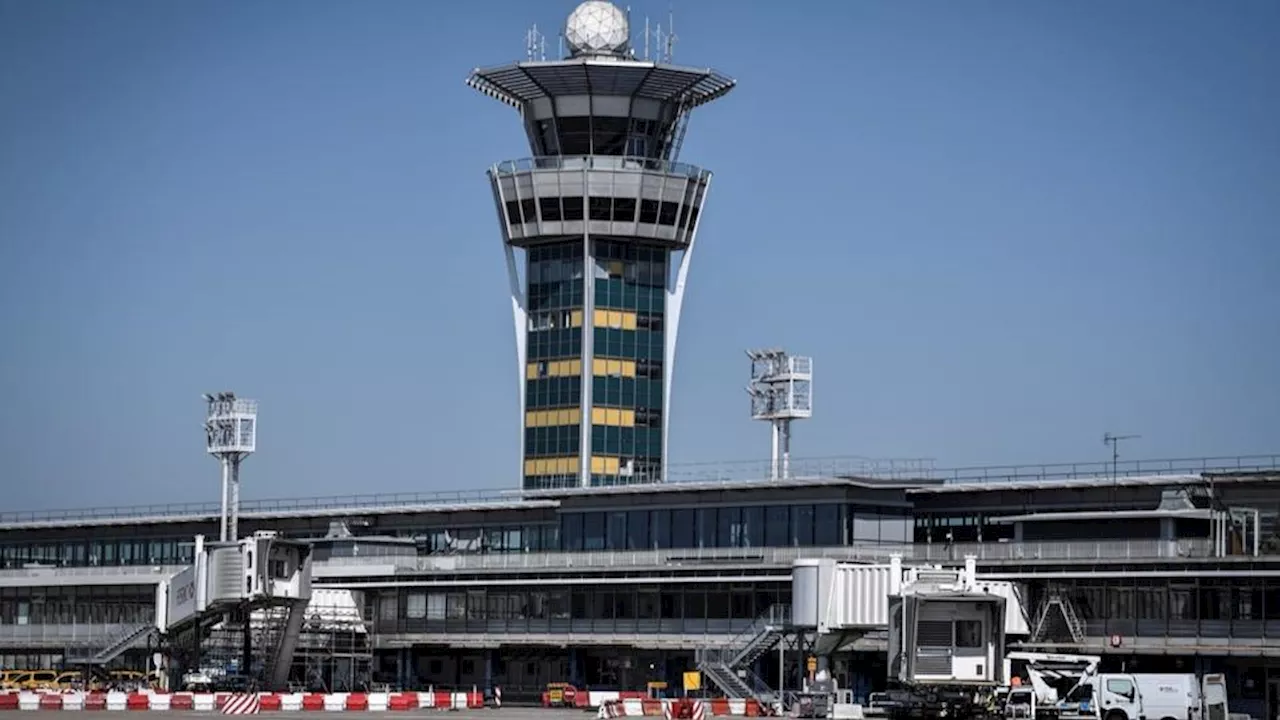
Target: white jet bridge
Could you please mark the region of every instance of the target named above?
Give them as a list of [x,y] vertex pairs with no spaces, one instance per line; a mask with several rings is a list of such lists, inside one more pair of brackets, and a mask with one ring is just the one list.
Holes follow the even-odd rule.
[[254,653],[260,654],[261,680],[267,689],[285,688],[311,596],[311,549],[308,543],[282,539],[275,532],[261,531],[234,542],[206,543],[201,535],[195,539],[195,563],[161,585],[155,625],[167,636],[170,654],[192,671],[210,663],[209,653],[231,655],[214,661],[238,666],[240,674],[255,674]]

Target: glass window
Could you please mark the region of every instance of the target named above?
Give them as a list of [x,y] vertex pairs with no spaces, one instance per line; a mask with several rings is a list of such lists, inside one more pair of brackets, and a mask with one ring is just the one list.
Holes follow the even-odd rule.
[[764,510],[762,506],[742,508],[743,527],[744,525],[743,542],[743,547],[760,547],[764,546],[765,531]]
[[957,620],[955,623],[955,646],[959,648],[978,648],[983,647],[982,624],[981,620]]
[[649,529],[650,512],[646,510],[630,511],[627,523],[627,550],[641,550],[650,548]]
[[564,550],[574,552],[583,550],[583,519],[581,513],[565,514],[561,518],[561,530]]
[[790,536],[789,531],[789,508],[785,506],[769,506],[766,510],[765,533],[765,544],[769,547],[780,547],[789,545]]
[[659,549],[666,549],[672,547],[671,536],[671,511],[667,510],[653,510],[651,513],[651,535],[652,547]]
[[742,546],[742,509],[737,507],[720,508],[718,514],[718,522],[717,543],[718,547],[732,548]]
[[697,512],[697,547],[702,548],[712,548],[716,547],[716,526],[717,510],[714,508],[700,508]]
[[837,504],[822,504],[815,507],[814,528],[814,545],[821,547],[834,547],[842,544],[842,530],[840,520],[840,514],[841,506]]
[[814,536],[814,505],[796,505],[791,507],[791,528],[792,532],[791,545],[799,547],[813,546]]
[[627,549],[627,512],[618,511],[607,513],[607,549],[612,550],[622,550]]
[[602,512],[583,513],[583,551],[599,551],[605,549],[605,517]]
[[695,532],[695,517],[693,509],[678,509],[671,512],[671,548],[694,548]]

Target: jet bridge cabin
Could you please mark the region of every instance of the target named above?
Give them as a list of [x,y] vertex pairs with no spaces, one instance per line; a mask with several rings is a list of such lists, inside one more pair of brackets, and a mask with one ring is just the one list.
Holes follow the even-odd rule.
[[890,596],[888,634],[890,679],[908,686],[931,685],[965,685],[996,686],[1004,683],[1005,627],[1006,600],[983,583],[974,582],[971,575],[942,571],[918,570],[914,581],[904,586],[899,594]]

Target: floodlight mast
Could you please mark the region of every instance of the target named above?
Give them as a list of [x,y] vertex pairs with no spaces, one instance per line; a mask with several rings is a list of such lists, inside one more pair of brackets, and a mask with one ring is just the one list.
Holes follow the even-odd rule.
[[207,452],[219,460],[222,473],[222,486],[220,528],[220,541],[233,542],[238,539],[238,521],[240,500],[239,471],[241,463],[256,450],[256,435],[257,401],[238,398],[231,391],[203,395],[207,405],[205,428]]
[[770,421],[772,434],[770,479],[777,480],[790,478],[790,463],[791,420],[809,419],[812,414],[812,358],[791,356],[782,349],[747,350],[751,363],[751,381],[746,389],[751,398],[752,419]]

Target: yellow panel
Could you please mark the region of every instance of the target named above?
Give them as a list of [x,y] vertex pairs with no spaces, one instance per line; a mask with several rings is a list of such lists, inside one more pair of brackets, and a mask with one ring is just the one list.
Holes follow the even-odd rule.
[[632,378],[636,377],[636,361],[624,360],[621,365],[621,374],[623,377]]
[[605,425],[605,408],[592,407],[592,425]]
[[621,329],[623,321],[622,319],[623,313],[619,311],[614,311],[612,310],[608,312],[609,327],[615,329]]
[[620,423],[620,410],[613,408],[608,408],[606,411],[606,424],[610,426],[618,426]]
[[603,474],[610,475],[616,475],[619,471],[619,458],[615,457],[604,457],[604,469]]
[[623,427],[635,427],[635,411],[631,409],[623,409],[619,411],[620,413],[620,420],[619,424]]
[[576,359],[571,361],[570,362],[570,374],[573,376],[577,376],[581,375],[581,366],[582,368],[581,360]]
[[527,459],[524,463],[524,475],[536,475],[536,461],[531,459]]
[[580,408],[572,408],[570,412],[570,424],[575,425],[580,424],[581,420],[581,413]]
[[622,260],[613,260],[608,263],[608,271],[611,276],[622,277],[624,273],[625,266]]
[[597,327],[608,327],[608,311],[599,309],[596,309],[593,314],[593,324]]
[[591,459],[591,472],[594,474],[603,474],[605,465],[603,456],[593,456]]
[[612,377],[621,375],[622,371],[622,366],[621,361],[611,359],[607,361],[607,374]]
[[637,330],[637,317],[636,313],[630,312],[624,312],[622,316],[622,329],[627,330]]
[[527,364],[526,375],[527,380],[534,380],[538,378],[538,368],[537,363],[531,363],[533,362]]
[[603,376],[607,375],[607,361],[600,358],[594,358],[592,363],[593,367],[593,375],[598,376]]
[[527,428],[536,427],[536,411],[526,411],[525,426]]
[[535,462],[535,475],[547,475],[547,469],[548,461],[544,459],[537,459]]
[[570,314],[570,327],[572,328],[581,327],[583,319],[583,311],[579,309],[580,310],[572,310]]

